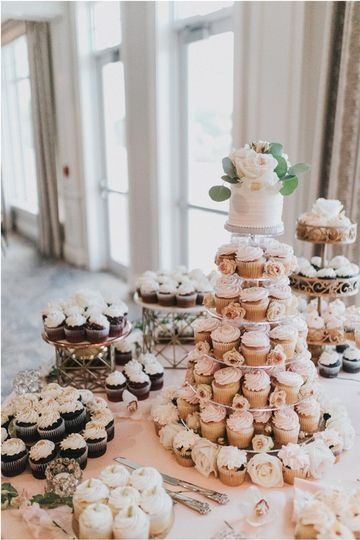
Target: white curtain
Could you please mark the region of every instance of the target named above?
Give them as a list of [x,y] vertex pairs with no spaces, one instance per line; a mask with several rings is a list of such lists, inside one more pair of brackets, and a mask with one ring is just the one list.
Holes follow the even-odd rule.
[[57,179],[56,170],[56,129],[54,96],[52,80],[52,69],[49,24],[45,22],[26,22],[26,31],[28,47],[32,98],[32,104],[37,175],[39,210],[39,249],[42,254],[52,257],[61,257],[62,251],[62,240],[61,227],[59,219]]

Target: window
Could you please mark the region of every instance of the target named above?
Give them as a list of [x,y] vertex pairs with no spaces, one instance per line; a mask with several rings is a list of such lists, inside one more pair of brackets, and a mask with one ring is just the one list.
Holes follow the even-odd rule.
[[2,128],[3,132],[3,174],[10,205],[22,208],[36,214],[38,207],[35,156],[33,137],[33,130],[31,104],[31,92],[29,72],[27,44],[25,36],[21,36],[2,48],[3,114]]
[[106,202],[107,229],[109,265],[112,269],[121,271],[129,265],[128,191],[128,175],[126,137],[126,124],[124,68],[121,58],[121,35],[120,2],[95,2],[92,7],[93,45],[97,68],[98,106],[100,131],[99,136],[99,143],[101,150],[101,165],[102,173],[99,179],[102,194]]
[[[182,248],[181,259],[190,267],[203,266],[206,261],[211,264],[216,244],[226,240],[229,236],[223,228],[228,202],[220,204],[211,201],[208,194],[209,188],[221,178],[222,172],[221,159],[228,154],[232,146],[233,78],[233,38],[231,12],[218,11],[218,17],[199,16],[193,25],[184,19],[183,25],[176,24],[179,48],[179,126],[179,160],[181,164],[180,179],[181,244]],[[208,13],[209,7],[221,4],[231,4],[231,2],[203,2],[203,12]],[[196,2],[185,3],[181,10],[197,9]],[[181,9],[175,5],[175,11]]]

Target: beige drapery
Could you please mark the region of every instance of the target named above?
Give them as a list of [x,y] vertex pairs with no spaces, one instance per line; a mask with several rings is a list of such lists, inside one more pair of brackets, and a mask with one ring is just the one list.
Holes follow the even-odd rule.
[[52,77],[51,47],[49,26],[48,22],[26,22],[26,33],[28,46],[32,101],[32,106],[37,175],[39,211],[39,249],[42,254],[53,257],[60,257],[62,253],[62,245],[61,228],[59,218],[56,166],[56,132],[55,107]]

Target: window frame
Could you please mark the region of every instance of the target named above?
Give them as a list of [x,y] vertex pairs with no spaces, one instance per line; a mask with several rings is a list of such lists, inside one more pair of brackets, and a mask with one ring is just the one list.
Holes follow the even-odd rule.
[[177,69],[176,86],[176,94],[177,104],[174,123],[177,128],[177,137],[175,145],[175,151],[178,156],[173,158],[178,164],[178,174],[177,178],[178,192],[178,199],[177,204],[179,229],[176,233],[179,241],[179,252],[180,262],[189,265],[188,249],[189,221],[188,212],[192,209],[204,211],[214,214],[228,215],[225,211],[189,203],[188,182],[189,165],[188,160],[189,153],[188,138],[188,104],[187,100],[188,80],[187,74],[188,68],[188,44],[220,34],[234,31],[234,24],[233,20],[234,6],[229,6],[208,14],[175,20],[173,11],[172,29],[176,36],[176,51],[175,60]]

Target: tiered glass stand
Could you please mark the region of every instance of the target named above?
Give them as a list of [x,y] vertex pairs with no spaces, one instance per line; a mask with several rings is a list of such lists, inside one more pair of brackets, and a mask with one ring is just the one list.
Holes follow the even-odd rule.
[[123,339],[131,333],[132,329],[131,323],[127,322],[120,336],[112,337],[98,343],[92,343],[85,341],[78,343],[71,343],[66,340],[56,341],[50,341],[44,332],[42,335],[43,339],[55,348],[55,360],[58,383],[63,386],[70,385],[80,388],[85,388],[95,392],[104,392],[105,378],[115,369],[114,350],[113,343]]

